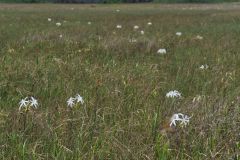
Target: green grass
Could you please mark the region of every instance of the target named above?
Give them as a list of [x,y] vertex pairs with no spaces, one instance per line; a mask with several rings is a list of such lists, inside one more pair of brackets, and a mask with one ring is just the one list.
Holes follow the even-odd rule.
[[[49,4],[31,5],[1,4],[0,9],[0,134],[0,159],[100,159],[104,160],[109,159],[156,159],[160,160],[169,159],[239,159],[240,103],[240,18],[240,8],[238,4],[207,5],[159,5],[155,4],[135,5],[57,5]],[[179,112],[192,116],[188,126],[184,128],[178,126],[172,130],[164,128],[165,124],[173,114]],[[26,96],[33,96],[37,98],[40,104],[38,109],[23,113],[18,112],[19,101]],[[77,93],[82,94],[85,104],[71,110],[67,107],[66,100]],[[164,95],[171,90],[177,90],[182,93],[183,99],[169,99]],[[156,54],[159,48],[167,48],[167,55]],[[203,64],[209,65],[209,69],[205,70],[198,69]],[[134,25],[140,25],[139,31],[132,30]],[[179,30],[184,34],[180,38],[175,35]],[[198,102],[193,102],[194,96],[201,96]],[[129,43],[130,38],[138,39],[136,43]],[[203,40],[196,40],[197,35],[203,36]],[[119,30],[115,28],[117,24],[124,26]],[[57,27],[55,22],[61,22],[63,26]],[[153,26],[146,26],[149,21],[153,22]],[[146,34],[140,35],[140,30],[144,30]],[[48,16],[52,18],[52,22],[47,21]],[[88,21],[92,21],[92,25],[87,25]],[[115,11],[120,8],[120,12]],[[59,38],[60,33],[63,37]]]

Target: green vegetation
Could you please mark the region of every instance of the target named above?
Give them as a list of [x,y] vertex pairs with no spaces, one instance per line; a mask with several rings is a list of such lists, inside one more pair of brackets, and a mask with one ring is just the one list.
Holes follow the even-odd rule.
[[[1,4],[0,9],[0,131],[0,159],[8,160],[13,159],[25,160],[44,159],[103,159],[156,159],[160,160],[169,159],[220,159],[238,159],[239,155],[240,107],[240,45],[240,7],[232,4],[212,5],[159,5],[155,4],[127,5],[64,5],[44,4],[32,5]],[[20,100],[27,96],[33,96],[38,99],[40,104],[39,108],[21,114],[18,109]],[[170,128],[168,124],[171,116],[179,112],[192,116],[189,126]],[[66,99],[78,93],[82,95],[85,103],[77,108],[71,109],[67,107]],[[177,90],[183,94],[181,99],[172,99],[165,96],[170,90]],[[166,48],[168,54],[164,55],[157,54],[158,48]],[[210,67],[205,70],[198,69],[202,64],[206,64]],[[182,36],[176,36],[175,32],[183,32]],[[134,30],[133,25],[139,25],[139,30]],[[133,38],[137,40],[134,44],[128,41]],[[122,25],[122,29],[115,28],[117,24]],[[57,28],[56,22],[63,24]],[[142,29],[146,34],[139,34]],[[203,36],[202,41],[197,36]],[[50,23],[47,18],[53,19]],[[93,22],[90,26],[87,21]],[[146,24],[152,22],[151,26]]]

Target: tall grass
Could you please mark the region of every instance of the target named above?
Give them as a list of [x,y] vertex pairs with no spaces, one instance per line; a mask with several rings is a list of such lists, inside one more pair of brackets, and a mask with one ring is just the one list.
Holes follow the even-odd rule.
[[[183,5],[83,5],[14,5],[0,5],[0,74],[0,159],[160,159],[239,159],[239,103],[240,57],[239,53],[240,33],[239,6],[225,5],[198,6],[194,5],[188,9]],[[172,114],[182,112],[192,117],[188,126],[184,128],[178,127],[168,130],[166,124]],[[38,109],[29,111],[25,116],[18,111],[19,100],[27,96],[35,96],[39,101],[40,105]],[[85,102],[83,106],[69,110],[65,100],[79,92],[83,97]],[[182,93],[183,99],[169,99],[165,96],[167,92],[175,89]],[[159,48],[166,48],[167,54],[162,56],[156,53]],[[203,64],[208,64],[209,68],[205,71],[198,68]],[[137,43],[129,43],[129,38],[137,38]],[[132,30],[134,25],[140,25],[139,31]],[[175,33],[180,31],[184,34],[178,38]],[[116,29],[116,24],[121,24],[124,28]],[[196,39],[197,34],[203,36],[203,40]],[[57,27],[55,22],[61,22],[63,26]],[[150,20],[154,24],[151,26],[146,25]],[[140,30],[144,30],[146,34],[140,35]],[[200,95],[198,102],[192,100]],[[49,16],[53,21],[48,22]],[[89,20],[92,24],[88,25]]]

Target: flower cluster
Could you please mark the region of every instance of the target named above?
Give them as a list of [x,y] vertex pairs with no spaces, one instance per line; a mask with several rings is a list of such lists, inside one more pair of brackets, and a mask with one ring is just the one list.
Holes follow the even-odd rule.
[[27,110],[29,110],[31,106],[32,107],[37,108],[38,106],[38,101],[33,97],[26,97],[20,101],[19,104],[19,111],[23,109],[23,108]]
[[78,94],[74,97],[70,97],[67,101],[67,105],[72,108],[74,106],[78,103],[84,104],[84,102],[83,97],[82,97]]
[[170,127],[174,126],[172,125],[176,126],[176,122],[179,121],[180,123],[180,125],[182,125],[186,126],[189,122],[191,117],[188,116],[181,113],[176,113],[178,114],[175,114],[171,117],[170,122]]
[[169,91],[166,95],[167,98],[181,98],[181,93],[179,91],[175,90],[171,91]]

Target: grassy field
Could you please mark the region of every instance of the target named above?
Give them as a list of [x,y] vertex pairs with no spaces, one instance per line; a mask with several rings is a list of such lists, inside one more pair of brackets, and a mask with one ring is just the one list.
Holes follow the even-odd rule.
[[[31,160],[38,159],[68,159],[99,160],[114,159],[137,160],[144,159],[149,160],[156,159],[160,160],[175,159],[209,159],[238,160],[240,153],[240,3],[204,5],[198,4],[165,5],[155,4],[121,5],[67,5],[45,4],[28,5],[24,4],[0,4],[0,159],[6,160],[19,159]],[[39,101],[39,108],[27,111],[19,111],[19,101],[27,96],[33,96]],[[190,123],[186,126],[169,127],[170,117],[176,113],[181,113],[191,116]],[[78,93],[83,97],[84,104],[68,108],[66,101]],[[182,98],[167,98],[166,94],[173,89],[181,92]],[[156,53],[162,47],[168,52],[164,55]],[[207,69],[200,69],[201,65],[209,65]],[[175,32],[182,32],[182,36],[177,36]],[[139,29],[133,29],[134,25],[139,25]],[[121,30],[115,27],[122,24]],[[55,26],[59,22],[62,26]],[[147,24],[152,21],[152,25]],[[139,33],[143,30],[144,34]]]

